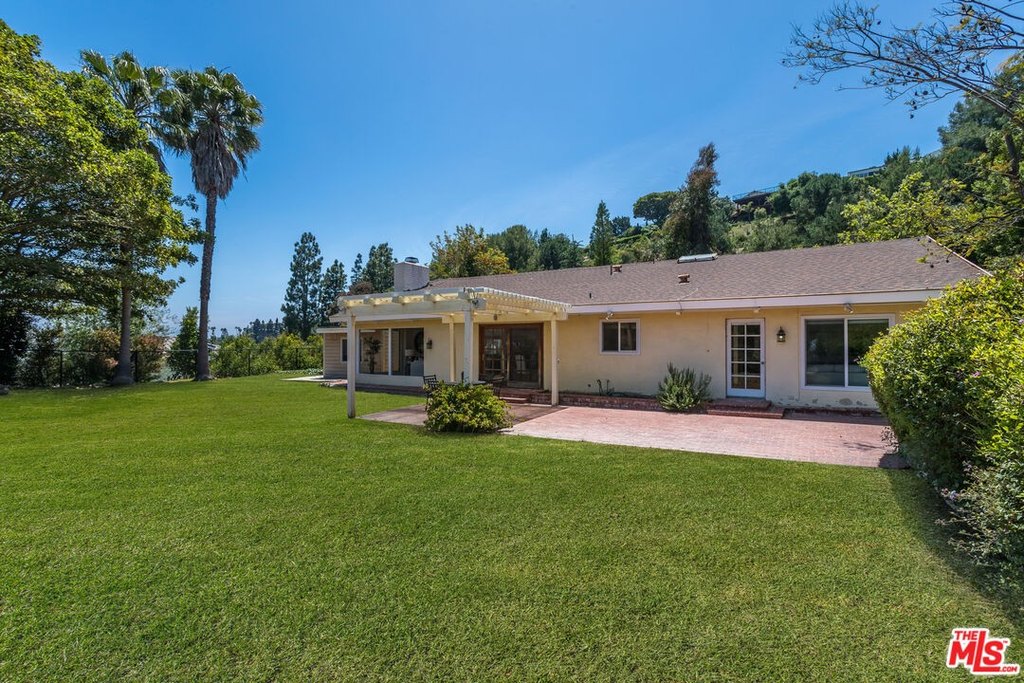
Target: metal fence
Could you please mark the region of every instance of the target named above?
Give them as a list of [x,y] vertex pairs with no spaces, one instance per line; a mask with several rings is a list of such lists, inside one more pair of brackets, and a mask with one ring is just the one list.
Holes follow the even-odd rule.
[[[27,387],[56,387],[89,386],[107,383],[115,374],[117,363],[116,357],[108,351],[69,349],[58,349],[49,354],[23,360],[19,369],[17,385]],[[216,376],[229,377],[266,374],[279,371],[308,371],[312,374],[322,373],[322,356],[320,346],[303,346],[281,349],[267,348],[236,349],[232,348],[210,349],[211,372]],[[132,352],[132,374],[136,382],[194,379],[198,349],[148,350],[137,349]]]

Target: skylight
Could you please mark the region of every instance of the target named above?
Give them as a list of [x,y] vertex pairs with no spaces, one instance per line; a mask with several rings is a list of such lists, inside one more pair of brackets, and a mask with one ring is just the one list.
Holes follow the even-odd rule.
[[706,254],[690,255],[685,255],[678,258],[677,263],[688,263],[704,261],[711,261],[717,259],[717,254],[711,253]]

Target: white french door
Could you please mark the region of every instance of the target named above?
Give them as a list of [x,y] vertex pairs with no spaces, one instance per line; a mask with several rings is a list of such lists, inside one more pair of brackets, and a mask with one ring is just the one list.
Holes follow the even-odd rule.
[[728,368],[727,389],[727,396],[738,397],[765,398],[764,378],[765,359],[764,352],[764,325],[762,319],[727,320],[727,364]]

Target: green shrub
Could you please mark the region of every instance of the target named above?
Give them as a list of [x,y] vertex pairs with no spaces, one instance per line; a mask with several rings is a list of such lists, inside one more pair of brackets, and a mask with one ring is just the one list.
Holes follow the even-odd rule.
[[511,426],[512,421],[506,404],[495,396],[488,385],[451,384],[441,383],[431,392],[426,401],[426,420],[425,425],[428,430],[438,432],[492,432]]
[[664,409],[671,412],[681,412],[691,410],[709,401],[711,397],[709,387],[712,378],[702,372],[698,377],[693,369],[687,368],[679,369],[669,362],[668,367],[668,374],[659,384],[657,399]]
[[268,340],[259,345],[251,336],[243,335],[226,339],[219,347],[211,359],[211,368],[214,375],[218,377],[234,377],[264,374],[282,369],[276,362],[273,354],[265,351]]
[[923,472],[953,507],[963,530],[956,543],[984,564],[997,565],[1015,577],[1024,574],[1024,263],[1010,272],[960,284],[913,314],[877,342],[863,359],[876,400],[892,425],[902,452],[915,468]]

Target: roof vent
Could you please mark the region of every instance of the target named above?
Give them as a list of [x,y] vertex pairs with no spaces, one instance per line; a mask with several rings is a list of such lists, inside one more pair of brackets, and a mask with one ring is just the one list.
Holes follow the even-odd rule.
[[411,257],[405,257],[404,262],[414,264],[418,264],[420,260],[416,257],[409,256]]
[[610,268],[609,273],[611,274],[618,273],[622,273],[622,264],[612,264],[608,267]]
[[717,254],[711,253],[706,254],[690,255],[681,256],[677,259],[677,263],[688,263],[706,261],[712,261],[717,259]]
[[681,284],[690,283],[690,276],[688,273],[678,274],[678,283]]

